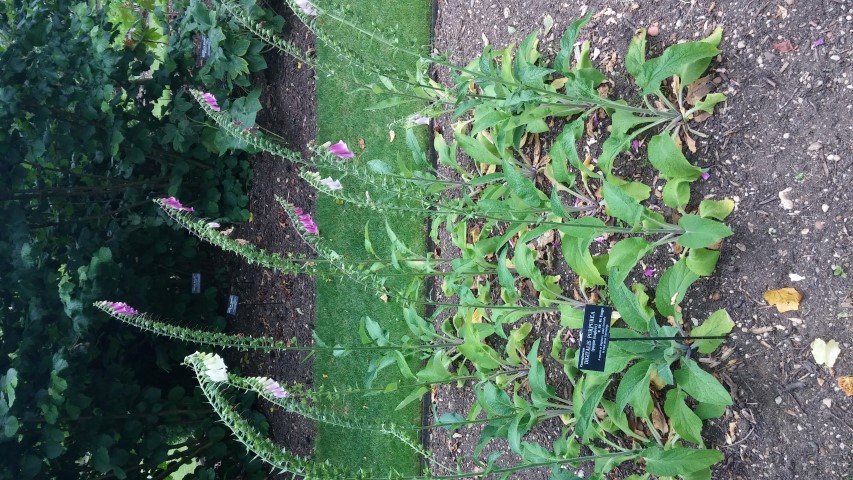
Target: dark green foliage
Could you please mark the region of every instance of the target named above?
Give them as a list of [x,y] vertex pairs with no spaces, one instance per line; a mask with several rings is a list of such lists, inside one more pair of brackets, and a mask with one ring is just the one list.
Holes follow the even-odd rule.
[[[115,14],[125,7],[106,2],[99,11],[92,4],[56,1],[5,1],[0,11],[0,213],[4,235],[0,239],[0,417],[0,478],[47,478],[65,475],[159,478],[194,458],[203,459],[195,477],[263,477],[259,462],[243,461],[244,448],[229,440],[184,372],[168,371],[190,351],[187,344],[156,340],[120,325],[90,306],[97,299],[121,300],[152,313],[193,319],[193,325],[216,331],[224,328],[225,319],[217,310],[223,276],[207,267],[211,260],[199,241],[170,227],[151,199],[180,196],[203,215],[225,221],[246,221],[249,217],[245,187],[251,176],[246,147],[209,125],[184,88],[199,83],[214,92],[223,108],[250,128],[260,107],[257,91],[234,90],[249,85],[249,73],[266,67],[259,53],[261,44],[228,25],[212,26],[216,14],[197,1],[175,19],[167,20],[166,1],[138,2],[130,17]],[[198,34],[211,37],[211,56],[200,69],[192,45]],[[189,275],[199,270],[203,275],[203,292],[191,296]],[[239,409],[246,410],[254,398],[245,397]],[[265,430],[263,416],[252,421]],[[220,460],[223,466],[214,472],[211,467]]]

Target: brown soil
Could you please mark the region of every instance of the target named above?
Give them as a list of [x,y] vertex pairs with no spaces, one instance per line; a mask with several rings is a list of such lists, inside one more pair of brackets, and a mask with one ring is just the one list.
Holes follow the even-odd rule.
[[[710,168],[711,178],[694,191],[694,203],[703,198],[733,198],[738,206],[728,223],[736,234],[725,242],[716,273],[692,286],[685,302],[685,318],[702,320],[718,308],[726,308],[736,323],[726,358],[714,357],[705,364],[731,389],[735,402],[723,418],[709,423],[704,432],[709,446],[722,449],[727,459],[714,470],[714,479],[774,479],[847,478],[853,474],[853,400],[840,392],[835,379],[853,372],[853,281],[833,274],[834,264],[853,276],[851,229],[853,160],[853,85],[850,70],[853,4],[848,0],[710,1],[661,0],[654,2],[601,0],[595,10],[599,13],[582,34],[599,52],[594,63],[601,64],[615,52],[614,91],[629,91],[622,58],[635,29],[657,23],[661,33],[648,41],[653,53],[680,40],[699,39],[719,24],[726,28],[720,58],[711,66],[729,100],[700,128],[711,136],[699,142],[699,153],[690,157],[695,164]],[[553,17],[555,27],[540,43],[553,46],[568,23],[582,14],[583,6],[575,0],[438,1],[434,48],[451,52],[451,61],[463,65],[482,51],[484,39],[500,47],[542,27],[545,15]],[[313,283],[309,278],[279,276],[235,261],[235,290],[241,297],[236,329],[249,333],[262,333],[309,343],[313,319]],[[296,176],[296,167],[263,155],[256,160],[250,207],[255,219],[236,234],[276,251],[303,251],[273,197],[276,193],[308,207],[314,195]],[[270,68],[257,82],[265,86],[264,115],[258,122],[286,138],[294,148],[301,148],[314,137],[313,75],[288,58],[269,57]],[[311,383],[311,365],[299,356],[251,354],[244,358],[245,370],[279,379]],[[308,422],[278,412],[270,415],[273,437],[282,445],[304,455],[311,452],[312,427]],[[459,438],[442,431],[433,433],[429,443],[441,460],[454,460],[473,449],[477,434],[464,433]],[[766,290],[792,286],[805,295],[799,311],[780,314],[761,299]],[[810,352],[810,343],[816,338],[838,340],[843,351],[833,371],[816,364]],[[465,413],[472,400],[465,390],[440,389],[433,401],[435,411]],[[526,439],[548,445],[561,428],[558,422],[541,426]],[[288,36],[305,47],[311,42],[303,26],[294,25]],[[789,187],[793,209],[782,209],[778,193]],[[662,272],[672,257],[660,254],[650,266]],[[560,371],[551,366],[549,376],[561,392]],[[773,45],[785,38],[795,49],[784,53]],[[542,336],[550,341],[549,318],[541,318]],[[631,471],[623,467],[608,478],[622,478]],[[513,478],[546,478],[540,471]],[[793,273],[806,278],[794,283],[788,276]],[[811,48],[820,37],[825,44]]]

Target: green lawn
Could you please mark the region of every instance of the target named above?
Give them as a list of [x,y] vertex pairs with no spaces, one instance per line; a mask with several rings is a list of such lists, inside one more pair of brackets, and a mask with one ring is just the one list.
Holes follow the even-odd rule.
[[[388,123],[411,113],[416,107],[368,112],[364,109],[377,103],[380,99],[368,91],[354,92],[357,88],[344,74],[330,77],[319,74],[317,81],[317,143],[344,140],[357,155],[352,161],[386,160],[393,165],[400,159],[412,159],[405,141],[405,131],[397,126],[395,141],[390,141]],[[359,344],[359,321],[367,314],[398,337],[405,329],[399,306],[384,303],[369,292],[340,278],[329,281],[318,280],[315,330],[325,340],[342,344]],[[410,475],[418,471],[419,461],[413,453],[385,436],[319,425],[316,446],[316,458],[351,467],[371,465],[383,470],[391,468]],[[316,217],[321,235],[331,240],[335,249],[348,258],[368,258],[364,248],[364,224],[369,221],[374,244],[379,252],[383,242],[384,218],[374,212],[362,210],[322,196],[318,198]],[[381,2],[351,2],[356,15],[371,19],[378,25],[388,25],[407,35],[407,39],[425,48],[429,40],[431,8],[429,0],[389,0]],[[347,414],[375,422],[390,421],[401,424],[420,424],[421,405],[416,401],[400,411],[393,410],[406,393],[366,397],[352,396],[343,408]],[[350,386],[363,381],[371,355],[363,354],[338,359],[321,356],[315,359],[314,374],[317,385]],[[425,243],[424,219],[393,219],[392,225],[399,237],[415,251],[423,251]],[[334,31],[340,40],[356,50],[375,53],[380,50],[375,43],[342,28]],[[343,64],[334,51],[318,42],[317,49],[318,60],[328,65]],[[396,378],[384,374],[374,386],[382,386]],[[399,56],[388,58],[404,68],[406,59]],[[426,127],[419,127],[422,141],[426,138]],[[359,148],[359,139],[364,139],[365,150]],[[344,180],[345,188],[357,188]]]

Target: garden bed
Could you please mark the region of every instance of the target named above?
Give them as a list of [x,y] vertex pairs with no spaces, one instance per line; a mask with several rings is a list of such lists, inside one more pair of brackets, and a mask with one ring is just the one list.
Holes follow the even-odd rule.
[[[636,28],[658,25],[659,35],[648,39],[652,53],[681,40],[694,40],[706,36],[718,24],[725,27],[720,59],[712,64],[714,87],[729,99],[700,129],[711,136],[698,142],[698,152],[688,158],[695,164],[709,169],[710,177],[695,190],[693,198],[733,198],[738,205],[728,224],[736,234],[724,241],[720,263],[713,276],[699,280],[690,290],[683,305],[685,319],[703,319],[718,308],[726,308],[737,326],[724,348],[703,364],[729,387],[735,404],[703,431],[709,447],[721,448],[727,458],[715,468],[714,478],[810,478],[818,474],[837,479],[852,473],[853,422],[849,421],[852,400],[839,390],[836,377],[853,374],[851,321],[853,287],[844,274],[853,270],[851,233],[853,150],[849,74],[851,11],[847,2],[827,1],[818,6],[792,1],[746,5],[733,1],[683,3],[677,0],[638,4],[613,0],[602,3],[581,36],[592,43],[594,64],[607,71],[612,58],[614,91],[627,90],[623,53]],[[580,5],[557,1],[492,3],[475,0],[464,2],[439,2],[434,47],[451,53],[453,63],[464,64],[481,53],[485,40],[500,47],[553,23],[541,44],[553,46],[568,23],[585,13]],[[309,342],[312,325],[311,279],[290,279],[241,266],[239,285],[243,303],[284,302],[241,308],[238,316],[246,331]],[[278,251],[303,251],[298,237],[287,237],[286,219],[271,196],[284,193],[293,202],[308,203],[311,190],[298,179],[293,167],[273,158],[256,160],[251,209],[255,219],[237,234]],[[313,76],[290,59],[270,60],[263,125],[283,127],[281,133],[297,148],[313,138]],[[253,354],[248,364],[266,376],[310,383],[310,366],[278,353],[275,358]],[[310,451],[311,426],[278,413],[270,419],[276,440],[302,454]],[[473,450],[477,435],[456,436],[435,430],[429,442],[439,458],[449,462]],[[798,311],[781,314],[762,300],[765,291],[792,286],[805,295]],[[463,389],[440,388],[432,401],[438,413],[465,413],[472,400]],[[843,350],[834,371],[816,364],[810,352],[814,338],[836,339]],[[669,256],[661,255],[644,266],[654,277],[669,267]],[[559,423],[545,423],[532,435],[543,440],[559,432]],[[549,318],[540,318],[543,338],[548,338]],[[305,31],[297,26],[290,34],[306,42]],[[627,477],[631,469],[623,468],[611,478]],[[525,478],[546,478],[533,472]],[[795,283],[790,274],[805,277]],[[549,380],[560,373],[549,371]]]

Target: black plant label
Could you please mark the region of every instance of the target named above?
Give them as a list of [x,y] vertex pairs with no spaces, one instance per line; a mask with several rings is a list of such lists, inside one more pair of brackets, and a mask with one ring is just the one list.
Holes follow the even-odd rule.
[[583,328],[581,333],[580,348],[578,356],[578,369],[592,371],[604,371],[609,340],[612,306],[585,305]]
[[238,297],[235,295],[229,295],[229,299],[226,313],[229,315],[234,316],[236,315],[238,302]]
[[191,282],[191,294],[201,294],[201,273],[192,273]]

